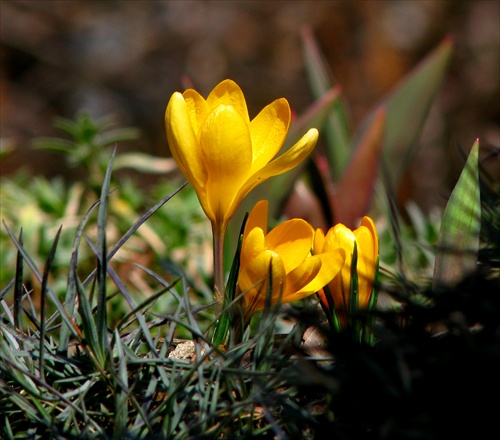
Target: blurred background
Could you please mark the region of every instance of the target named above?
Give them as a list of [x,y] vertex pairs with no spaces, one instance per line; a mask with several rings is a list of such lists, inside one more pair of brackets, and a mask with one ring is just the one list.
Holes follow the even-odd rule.
[[475,138],[480,138],[483,154],[498,152],[486,165],[498,173],[500,98],[499,91],[500,3],[494,0],[406,1],[54,1],[1,0],[0,5],[1,32],[0,112],[2,150],[13,150],[2,159],[1,174],[5,177],[24,167],[29,173],[47,175],[64,174],[72,178],[63,168],[61,155],[31,149],[33,137],[59,134],[52,125],[55,116],[72,118],[83,109],[97,118],[113,114],[118,126],[136,126],[142,131],[139,140],[119,146],[120,151],[131,150],[167,157],[169,153],[165,138],[163,116],[170,95],[190,84],[206,95],[221,79],[233,78],[244,90],[252,117],[265,105],[279,97],[286,97],[297,114],[303,112],[313,101],[304,68],[301,28],[310,27],[336,80],[342,87],[343,98],[348,107],[350,122],[354,128],[382,97],[393,89],[401,78],[448,35],[455,40],[455,48],[452,63],[421,136],[419,153],[408,175],[409,195],[425,209],[443,204],[463,165],[461,152],[468,152]]

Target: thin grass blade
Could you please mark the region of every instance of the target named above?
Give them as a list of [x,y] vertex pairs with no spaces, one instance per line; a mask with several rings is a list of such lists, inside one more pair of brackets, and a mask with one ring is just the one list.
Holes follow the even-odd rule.
[[[17,254],[16,263],[15,281],[14,288],[14,309],[13,313],[15,326],[21,331],[23,330],[22,319],[22,308],[23,286],[23,275],[24,263],[22,253],[18,250]],[[23,244],[22,227],[19,234],[19,242],[22,247]]]
[[[65,305],[71,316],[73,316],[77,294],[77,289],[75,281],[77,275],[78,253],[79,248],[83,234],[84,229],[93,211],[99,203],[99,200],[94,202],[84,215],[77,228],[73,242],[73,249],[71,258],[69,268]],[[71,330],[67,325],[63,324],[60,334],[58,350],[61,354],[67,352],[70,334]]]
[[74,283],[76,287],[78,300],[79,312],[82,322],[81,324],[85,341],[94,357],[96,359],[102,370],[105,364],[105,356],[100,343],[99,342],[97,326],[93,316],[92,309],[83,285],[75,274]]
[[58,230],[50,251],[48,255],[44,269],[41,286],[40,307],[40,328],[39,351],[39,366],[40,376],[44,381],[45,375],[44,370],[45,366],[44,361],[45,348],[46,326],[45,316],[46,310],[46,294],[48,286],[48,279],[57,248],[62,229],[62,224]]
[[96,319],[97,333],[101,352],[105,353],[108,347],[107,314],[107,238],[106,230],[108,203],[113,163],[114,157],[116,153],[116,147],[115,147],[109,160],[101,190],[100,202],[97,217],[97,246],[101,256],[97,262],[97,310]]
[[126,431],[128,416],[128,377],[125,358],[119,333],[115,330],[114,335],[115,342],[114,347],[117,358],[117,371],[113,371],[115,396],[114,395],[115,404],[113,439],[118,440],[126,437]]
[[[19,242],[16,237],[8,226],[4,220],[3,224],[10,238],[18,250],[22,255],[24,260],[31,270],[37,279],[42,283],[42,276],[36,264],[24,248]],[[74,336],[78,338],[78,333],[74,329],[72,321],[65,308],[53,290],[47,284],[47,292],[52,302],[56,307],[60,315],[63,320],[73,331]]]

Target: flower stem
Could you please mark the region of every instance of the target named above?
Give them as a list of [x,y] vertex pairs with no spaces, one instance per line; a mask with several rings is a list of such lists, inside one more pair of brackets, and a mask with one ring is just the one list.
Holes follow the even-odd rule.
[[213,248],[214,270],[214,298],[216,302],[216,315],[220,313],[223,304],[225,287],[224,282],[224,245],[226,229],[226,225],[216,224],[212,224],[213,240]]

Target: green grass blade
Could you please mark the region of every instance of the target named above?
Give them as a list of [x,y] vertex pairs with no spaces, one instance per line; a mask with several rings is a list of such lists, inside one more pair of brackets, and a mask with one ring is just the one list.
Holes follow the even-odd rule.
[[105,356],[99,341],[97,327],[93,315],[91,306],[84,288],[78,277],[74,274],[74,282],[76,286],[79,309],[79,314],[83,323],[81,323],[85,341],[94,357],[96,359],[102,370],[105,364]]
[[0,314],[0,321],[3,322],[9,323],[14,326],[14,322],[15,320],[13,314],[12,314],[9,306],[5,300],[1,299],[0,300],[0,304],[4,310],[4,312]]
[[97,218],[97,226],[98,230],[97,237],[97,246],[101,256],[97,262],[97,310],[96,319],[97,333],[101,352],[105,353],[107,351],[109,342],[108,338],[107,321],[107,261],[107,239],[106,232],[107,218],[108,202],[112,172],[113,160],[116,153],[116,147],[110,158],[105,175],[101,190],[100,201]]
[[115,342],[114,347],[118,362],[117,371],[113,371],[114,379],[114,402],[115,406],[114,417],[114,423],[113,438],[119,440],[126,437],[126,431],[128,416],[128,377],[125,358],[119,333],[115,328],[114,337]]
[[[73,249],[69,267],[67,287],[65,302],[66,310],[68,310],[71,316],[73,316],[77,294],[77,290],[75,280],[77,276],[78,252],[84,229],[91,215],[95,208],[99,203],[99,201],[95,201],[92,205],[85,213],[77,228],[73,242]],[[71,330],[67,325],[63,324],[60,334],[58,350],[61,354],[67,352],[69,337]]]
[[[10,238],[18,250],[22,255],[25,262],[29,267],[39,282],[42,282],[42,275],[41,275],[37,265],[30,256],[24,248],[19,242],[15,236],[4,220],[3,224]],[[69,327],[73,329],[73,324],[71,319],[65,308],[53,290],[47,285],[47,292],[52,302],[56,307],[60,315],[63,320]],[[78,337],[78,334],[74,331],[74,336]]]
[[15,286],[16,278],[14,277],[9,281],[5,287],[0,290],[0,300],[4,300],[3,299],[8,292],[10,291],[13,286]]
[[[23,273],[24,263],[22,253],[18,250],[17,254],[16,263],[15,281],[14,288],[14,322],[16,327],[21,331],[23,330],[22,319],[22,308],[23,286]],[[22,231],[22,227],[19,236],[19,243],[23,246]]]
[[46,327],[45,315],[46,311],[46,295],[49,275],[55,256],[62,229],[62,224],[58,230],[46,262],[44,269],[41,286],[40,307],[40,328],[39,351],[39,366],[40,376],[44,381],[45,375],[44,370],[45,366],[44,362]]
[[433,287],[453,284],[457,283],[466,275],[476,270],[478,256],[481,224],[481,201],[479,181],[479,139],[473,145],[466,163],[449,199],[443,215],[438,241],[433,280]]

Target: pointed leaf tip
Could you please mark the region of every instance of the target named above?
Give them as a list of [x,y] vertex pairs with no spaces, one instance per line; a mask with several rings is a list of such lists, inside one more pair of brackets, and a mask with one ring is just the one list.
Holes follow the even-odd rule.
[[479,140],[475,140],[465,165],[452,193],[443,214],[436,255],[433,283],[433,287],[458,283],[462,277],[475,270],[478,256],[481,221],[481,205],[479,179]]

